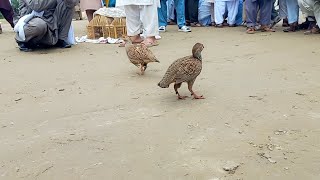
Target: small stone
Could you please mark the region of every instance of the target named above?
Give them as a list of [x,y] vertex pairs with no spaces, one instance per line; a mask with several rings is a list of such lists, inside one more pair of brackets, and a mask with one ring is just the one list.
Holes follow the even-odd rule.
[[274,131],[274,134],[277,135],[282,135],[287,133],[287,131],[279,129],[279,130]]
[[226,165],[223,167],[223,170],[227,171],[229,174],[234,174],[236,170],[240,165],[239,163],[236,163],[232,161],[227,161]]
[[289,170],[289,168],[287,167],[283,168],[286,170]]
[[21,98],[15,99],[16,103],[17,102],[21,100],[23,99]]
[[64,89],[59,89],[60,92],[66,90]]
[[12,122],[9,124],[14,125],[14,122]]
[[286,160],[289,158],[285,157],[283,158]]
[[20,171],[20,168],[18,167],[15,168],[17,173],[18,172]]
[[268,144],[267,147],[270,151],[273,151],[274,149],[274,145],[272,144]]
[[152,115],[152,117],[160,117],[162,115],[160,114],[156,114]]
[[276,161],[270,158],[268,158],[268,161],[271,163],[275,164],[276,162]]

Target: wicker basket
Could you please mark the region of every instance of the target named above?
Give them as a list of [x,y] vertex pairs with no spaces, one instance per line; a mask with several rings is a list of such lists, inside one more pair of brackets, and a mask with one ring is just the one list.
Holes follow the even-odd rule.
[[117,18],[107,17],[98,15],[94,15],[96,16],[90,21],[88,26],[87,27],[87,35],[89,39],[97,39],[101,37],[108,38],[106,37],[116,38],[120,38],[124,36],[126,36],[127,31],[126,28],[126,19],[124,18]]

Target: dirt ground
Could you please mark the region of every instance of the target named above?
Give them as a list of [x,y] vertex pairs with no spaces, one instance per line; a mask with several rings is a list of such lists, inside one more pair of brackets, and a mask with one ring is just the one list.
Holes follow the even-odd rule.
[[[301,32],[285,34],[279,26],[276,33],[258,33],[254,35],[246,35],[242,27],[218,29],[212,28],[194,28],[192,33],[178,33],[175,26],[171,26],[160,41],[160,46],[151,49],[162,63],[150,65],[144,77],[137,75],[138,69],[128,62],[124,49],[113,45],[83,43],[66,50],[56,49],[44,50],[27,53],[20,53],[13,38],[14,34],[7,24],[3,24],[4,33],[0,37],[0,179],[7,180],[21,179],[66,180],[100,180],[104,179],[159,180],[320,180],[320,53],[319,48],[320,36],[306,36]],[[206,100],[191,100],[178,101],[172,86],[168,89],[161,89],[157,85],[169,65],[176,59],[190,54],[192,46],[197,42],[204,43],[203,60],[203,70],[196,82],[194,88],[199,94],[205,96]],[[85,35],[86,21],[74,21],[77,36]],[[227,172],[223,169],[227,163],[232,163],[239,168],[231,167],[231,171]],[[181,94],[190,95],[185,84],[181,89]]]

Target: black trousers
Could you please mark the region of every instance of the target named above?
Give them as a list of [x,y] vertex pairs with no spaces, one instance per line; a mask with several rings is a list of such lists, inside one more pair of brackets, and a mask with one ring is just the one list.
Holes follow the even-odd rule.
[[198,14],[199,0],[185,0],[185,12],[186,20],[191,22],[192,23],[198,22]]
[[9,10],[4,9],[0,8],[0,11],[4,17],[10,24],[13,29],[14,25],[13,20],[13,16],[14,14],[13,9]]

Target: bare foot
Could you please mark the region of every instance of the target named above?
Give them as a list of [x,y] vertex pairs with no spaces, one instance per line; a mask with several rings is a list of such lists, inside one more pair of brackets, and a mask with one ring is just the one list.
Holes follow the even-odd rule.
[[156,37],[148,37],[141,43],[147,46],[148,47],[156,46],[159,45],[155,38]]

